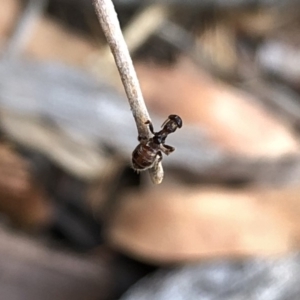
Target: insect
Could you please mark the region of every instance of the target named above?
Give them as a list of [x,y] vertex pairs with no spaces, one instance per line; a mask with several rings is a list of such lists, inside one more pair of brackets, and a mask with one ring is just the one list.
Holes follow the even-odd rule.
[[175,148],[171,146],[164,144],[166,139],[169,134],[175,132],[177,128],[182,128],[182,122],[181,118],[177,115],[170,115],[166,121],[162,125],[162,129],[155,133],[152,122],[148,120],[145,124],[147,124],[151,133],[153,134],[153,137],[147,138],[139,136],[138,139],[140,143],[135,149],[132,154],[132,165],[135,170],[142,171],[146,170],[155,166],[163,159],[162,152],[167,155],[173,152]]

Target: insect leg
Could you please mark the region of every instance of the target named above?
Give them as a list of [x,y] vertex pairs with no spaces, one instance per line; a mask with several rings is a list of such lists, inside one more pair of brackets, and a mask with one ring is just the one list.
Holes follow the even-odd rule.
[[148,140],[148,138],[144,136],[140,136],[139,134],[138,139],[138,141],[141,142],[147,142]]
[[157,163],[161,162],[163,158],[162,154],[159,150],[157,154],[158,159],[157,157]]
[[161,151],[167,155],[168,155],[176,150],[175,149],[175,148],[171,146],[167,145],[161,145],[160,147]]
[[151,133],[154,135],[155,134],[153,125],[151,121],[149,120],[144,123],[147,124]]

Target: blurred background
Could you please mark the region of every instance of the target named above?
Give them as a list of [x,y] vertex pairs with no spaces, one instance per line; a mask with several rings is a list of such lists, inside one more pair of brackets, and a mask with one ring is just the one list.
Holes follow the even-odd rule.
[[147,172],[137,174],[131,167],[131,153],[138,143],[136,127],[113,60],[92,6],[92,0],[0,0],[0,296],[6,300],[72,300],[229,299],[300,299],[300,153],[300,1],[242,0],[238,1],[172,0],[113,0],[139,78],[144,97],[156,131],[170,114],[179,114],[183,120],[183,127],[168,138],[167,143],[175,147],[176,151],[163,159],[165,178],[161,185],[153,185]]

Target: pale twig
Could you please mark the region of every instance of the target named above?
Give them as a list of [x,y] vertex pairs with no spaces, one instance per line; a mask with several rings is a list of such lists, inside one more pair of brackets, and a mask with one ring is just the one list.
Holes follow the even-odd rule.
[[[158,32],[163,26],[168,18],[169,12],[168,7],[159,3],[153,3],[155,4],[148,5],[139,10],[130,20],[122,30],[130,54],[134,53],[139,48],[154,34]],[[115,62],[110,49],[109,45],[101,48],[96,58],[91,59],[92,64],[89,67],[98,77],[106,79],[118,89],[122,89],[122,85],[118,71],[115,65]],[[101,70],[105,69],[105,73]]]
[[[139,136],[149,138],[150,134],[145,121],[151,120],[145,104],[138,80],[129,52],[122,33],[115,9],[111,0],[93,0],[96,13],[116,63],[130,105],[136,124]],[[153,182],[156,183],[161,183],[163,176],[163,171],[161,163],[158,165],[151,169],[149,173]]]

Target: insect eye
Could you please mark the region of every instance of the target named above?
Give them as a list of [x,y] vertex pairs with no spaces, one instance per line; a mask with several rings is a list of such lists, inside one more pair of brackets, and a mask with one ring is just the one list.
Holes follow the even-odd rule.
[[181,128],[182,126],[182,119],[178,116],[177,115],[175,120],[178,127]]

